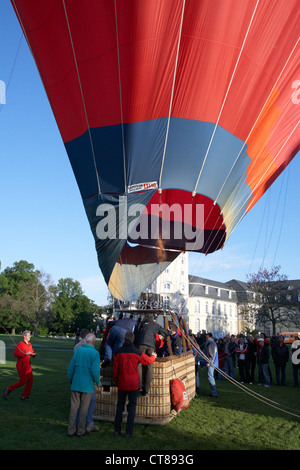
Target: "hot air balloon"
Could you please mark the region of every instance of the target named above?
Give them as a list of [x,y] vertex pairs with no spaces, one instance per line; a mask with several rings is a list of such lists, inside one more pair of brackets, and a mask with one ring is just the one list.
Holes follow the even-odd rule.
[[299,151],[299,127],[300,107],[297,93],[300,77],[300,54],[299,35],[300,13],[299,0],[126,0],[11,0],[36,63],[61,134],[80,192],[94,238],[100,268],[111,292],[117,299],[132,301],[184,250],[208,254],[223,247],[234,229]]

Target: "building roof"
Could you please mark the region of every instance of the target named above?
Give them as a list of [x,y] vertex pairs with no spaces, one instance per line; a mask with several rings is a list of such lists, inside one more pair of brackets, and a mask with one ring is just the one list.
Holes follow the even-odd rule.
[[192,275],[189,275],[189,295],[192,297],[202,297],[213,298],[219,300],[224,300],[236,302],[237,299],[235,289],[230,286],[226,283],[224,283]]
[[234,279],[232,279],[226,283],[230,288],[235,290],[237,302],[243,302],[253,300],[253,294],[249,292],[249,288],[247,283],[245,282]]
[[245,290],[249,290],[248,285],[247,283],[239,280],[233,279],[231,280],[226,282],[226,283],[228,286],[232,286],[232,288],[236,290],[236,288],[240,288]]

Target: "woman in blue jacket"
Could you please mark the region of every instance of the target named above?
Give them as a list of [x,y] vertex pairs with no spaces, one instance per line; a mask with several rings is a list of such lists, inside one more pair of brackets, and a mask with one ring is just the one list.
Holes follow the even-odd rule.
[[[86,418],[92,394],[94,390],[95,384],[100,385],[100,359],[99,352],[94,348],[95,340],[95,334],[89,333],[86,337],[86,344],[83,344],[80,348],[76,349],[68,368],[68,378],[71,385],[71,403],[69,419],[68,436],[72,437],[76,434],[79,436],[86,434]],[[80,407],[78,427],[76,433],[76,422],[77,412]]]

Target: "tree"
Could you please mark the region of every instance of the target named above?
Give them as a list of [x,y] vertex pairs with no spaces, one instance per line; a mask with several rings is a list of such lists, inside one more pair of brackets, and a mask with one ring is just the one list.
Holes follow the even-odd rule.
[[53,309],[55,317],[53,324],[53,329],[58,332],[65,333],[76,330],[76,328],[92,328],[93,324],[93,315],[91,315],[99,309],[88,297],[84,295],[82,288],[79,282],[69,278],[60,279],[55,289],[55,298],[53,304]]
[[[261,268],[256,274],[252,274],[248,276],[248,290],[252,293],[250,301],[252,309],[249,308],[254,318],[257,325],[262,325],[269,324],[272,328],[272,333],[274,336],[279,325],[290,329],[292,324],[295,327],[299,326],[299,305],[297,291],[289,280],[286,275],[280,274],[281,266],[273,266],[270,270]],[[244,315],[248,315],[246,306],[244,310]]]
[[50,300],[50,290],[51,281],[49,276],[35,269],[33,264],[23,260],[17,262],[11,267],[7,267],[0,275],[0,316],[1,324],[6,328],[11,328],[13,334],[16,329],[20,330],[24,328],[32,327],[34,334],[38,335],[38,328],[45,319],[44,311],[48,308]]
[[31,279],[35,276],[34,265],[23,260],[15,262],[12,267],[7,267],[0,275],[0,295],[7,294],[16,297],[18,293],[19,285],[21,281],[25,282]]
[[98,319],[98,315],[99,308],[85,295],[81,295],[76,298],[76,302],[74,306],[74,321],[72,327],[74,331],[78,328],[80,329],[85,328],[90,330],[95,328],[96,316]]
[[53,285],[50,276],[40,271],[35,271],[35,276],[27,281],[21,281],[19,284],[18,300],[22,314],[27,321],[32,326],[34,335],[37,336],[39,327],[45,325],[46,313],[51,304],[52,296],[52,292],[50,288]]
[[24,325],[24,319],[20,313],[18,301],[10,294],[4,293],[0,298],[0,328],[5,330],[10,329],[12,334],[15,334],[15,330],[22,330]]

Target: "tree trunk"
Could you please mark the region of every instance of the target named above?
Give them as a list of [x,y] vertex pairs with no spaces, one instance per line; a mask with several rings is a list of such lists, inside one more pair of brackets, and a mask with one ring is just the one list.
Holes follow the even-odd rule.
[[31,325],[33,326],[33,333],[34,337],[38,337],[39,336],[38,329],[38,323],[36,324]]

